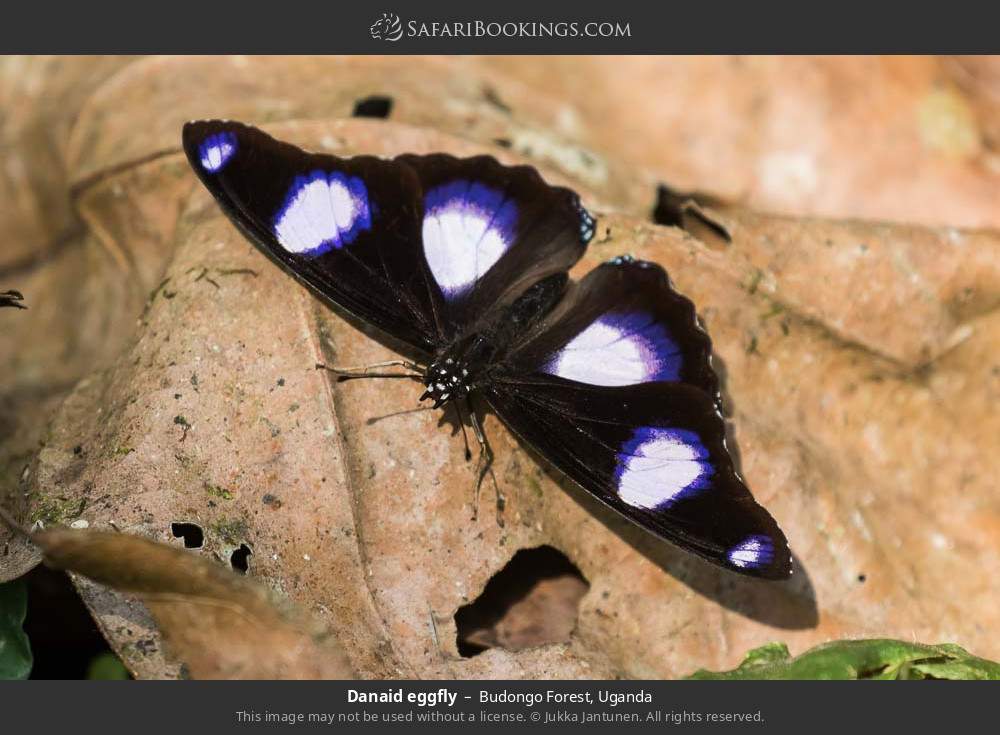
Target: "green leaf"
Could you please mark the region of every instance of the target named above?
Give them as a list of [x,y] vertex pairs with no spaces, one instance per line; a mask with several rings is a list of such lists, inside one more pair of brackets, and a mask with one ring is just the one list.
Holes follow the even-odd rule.
[[714,672],[700,670],[688,678],[704,680],[775,679],[963,679],[1000,680],[1000,664],[973,656],[954,644],[926,645],[885,639],[830,642],[814,648],[795,658],[791,657],[784,643],[771,643],[749,652],[738,668],[727,672]]
[[27,587],[23,580],[16,580],[0,585],[0,680],[19,679],[26,679],[30,673],[33,660],[27,636],[22,628],[27,609]]
[[752,650],[746,656],[741,666],[757,668],[780,663],[786,661],[790,658],[790,654],[786,644],[779,642],[773,642]]
[[89,664],[86,676],[87,680],[128,680],[130,676],[128,671],[119,658],[112,653],[108,652],[99,654],[92,659]]

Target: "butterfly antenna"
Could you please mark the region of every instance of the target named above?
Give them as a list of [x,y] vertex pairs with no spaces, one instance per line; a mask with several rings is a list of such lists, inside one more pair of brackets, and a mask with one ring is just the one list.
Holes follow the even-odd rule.
[[[415,363],[404,360],[389,360],[366,366],[352,367],[346,367],[328,366],[322,363],[316,363],[316,369],[321,369],[332,373],[337,376],[338,381],[362,378],[405,378],[417,380],[423,380],[424,369]],[[381,369],[389,367],[402,367],[410,371],[406,373],[381,372]]]
[[432,410],[433,406],[420,406],[413,408],[400,410],[379,416],[370,417],[366,421],[366,425],[373,425],[378,422],[385,419],[402,416],[414,413]]

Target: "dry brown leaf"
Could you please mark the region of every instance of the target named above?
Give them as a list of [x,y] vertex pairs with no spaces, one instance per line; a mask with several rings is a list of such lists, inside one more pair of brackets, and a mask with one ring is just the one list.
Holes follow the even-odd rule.
[[917,371],[969,337],[975,320],[1000,307],[1000,239],[996,231],[922,227],[851,220],[845,221],[782,217],[731,207],[721,209],[733,244],[723,250],[727,267],[746,289],[772,300],[772,307],[761,319],[781,322],[786,311],[819,322],[837,338],[893,361],[900,371]]
[[322,628],[256,584],[190,552],[128,534],[55,528],[34,533],[30,539],[42,550],[47,565],[80,574],[97,583],[137,596],[148,607],[172,655],[184,664],[186,674],[197,679],[320,679],[353,678],[353,673],[341,648]]
[[[130,57],[0,56],[0,148],[3,152],[3,165],[0,169],[0,289],[16,288],[24,294],[29,310],[15,313],[3,309],[0,318],[0,502],[24,516],[27,470],[45,436],[47,422],[75,383],[104,360],[113,358],[134,326],[134,316],[146,292],[130,303],[130,284],[91,237],[86,234],[68,196],[69,174],[65,155],[72,123],[94,88],[131,61]],[[0,526],[0,581],[19,576],[38,562],[37,550]]]
[[0,171],[0,272],[42,262],[49,252],[66,244],[80,228],[66,191],[68,186],[65,153],[70,129],[81,107],[96,87],[133,59],[126,56],[37,56],[0,56],[0,148],[3,152],[3,165]]
[[[631,175],[599,150],[584,144],[591,135],[562,95],[547,96],[495,70],[478,68],[455,58],[417,57],[302,57],[226,56],[222,57],[150,57],[132,65],[96,91],[82,111],[68,146],[74,187],[79,189],[111,173],[179,150],[179,128],[190,119],[217,118],[247,120],[259,124],[352,117],[358,103],[374,95],[392,99],[390,120],[445,132],[499,151],[509,151],[531,158],[589,188],[601,190],[615,204],[646,198]],[[336,152],[345,142],[335,133],[315,141],[320,149]]]
[[587,144],[630,166],[634,176],[649,176],[650,204],[656,178],[680,189],[706,191],[757,209],[797,215],[874,219],[958,227],[1000,227],[996,193],[1000,186],[1000,149],[997,138],[1000,85],[996,58],[901,57],[637,56],[546,57],[543,64],[531,56],[479,58],[479,64],[524,81],[543,93],[572,98],[588,131]]
[[499,648],[515,652],[541,645],[568,641],[575,627],[578,606],[587,589],[586,583],[573,575],[562,575],[557,578],[539,580],[524,597],[514,602],[498,621],[486,622],[463,637],[464,643],[484,649]]
[[563,555],[551,546],[520,550],[503,569],[491,579],[474,602],[459,609],[455,616],[459,652],[463,655],[475,655],[483,650],[496,647],[518,651],[549,644],[567,642],[575,629],[579,605],[589,586],[576,567]]

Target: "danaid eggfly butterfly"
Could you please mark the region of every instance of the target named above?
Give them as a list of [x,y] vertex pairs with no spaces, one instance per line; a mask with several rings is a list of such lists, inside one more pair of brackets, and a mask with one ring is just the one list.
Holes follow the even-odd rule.
[[414,360],[385,363],[410,369],[390,376],[420,379],[435,408],[452,402],[465,407],[484,452],[489,452],[475,412],[468,403],[471,393],[482,397],[515,435],[600,501],[652,533],[725,568],[753,576],[780,579],[791,574],[791,560],[785,537],[770,514],[757,504],[736,471],[725,445],[718,380],[712,368],[710,337],[700,328],[692,302],[675,292],[661,266],[623,256],[598,266],[579,282],[570,282],[567,271],[582,257],[596,224],[572,190],[548,185],[531,166],[508,167],[487,156],[457,158],[445,154],[342,158],[306,152],[246,125],[225,121],[198,121],[183,127],[183,145],[192,167],[235,225],[262,251],[319,296],[406,345]]

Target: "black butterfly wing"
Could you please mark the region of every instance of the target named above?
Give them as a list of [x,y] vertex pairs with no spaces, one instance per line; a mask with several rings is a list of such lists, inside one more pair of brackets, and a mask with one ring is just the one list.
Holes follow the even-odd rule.
[[710,366],[711,342],[698,325],[692,304],[672,290],[664,270],[655,264],[621,259],[600,266],[579,283],[535,332],[498,365],[484,393],[499,417],[520,437],[590,493],[637,524],[713,562],[742,573],[769,578],[785,578],[792,569],[786,538],[770,514],[757,504],[736,471],[725,445],[725,428],[719,409],[717,380]]
[[323,154],[307,153],[249,126],[227,121],[188,122],[183,131],[184,148],[192,166],[227,214],[250,240],[313,291],[428,356],[469,330],[490,309],[509,300],[544,276],[567,269],[581,256],[594,224],[571,191],[549,186],[529,167],[505,167],[489,157],[461,159],[446,155],[402,156],[390,161],[366,156],[345,159]]
[[656,381],[684,382],[699,388],[717,402],[719,397],[718,379],[711,366],[711,342],[706,332],[700,327],[693,303],[671,287],[666,273],[659,265],[622,256],[597,267],[572,287],[554,310],[534,329],[526,333],[506,355],[507,371],[516,375],[537,371],[596,386],[615,386]]
[[183,144],[191,165],[229,217],[254,244],[296,278],[320,295],[423,353],[430,354],[444,339],[439,317],[440,301],[418,252],[420,212],[419,183],[411,170],[373,157],[342,158],[308,153],[246,125],[225,121],[189,122],[183,129]]
[[428,268],[444,302],[443,319],[448,337],[455,338],[483,327],[483,318],[496,313],[542,279],[568,270],[580,259],[594,232],[594,221],[571,190],[546,184],[534,168],[526,166],[505,166],[488,156],[460,159],[444,154],[424,156],[403,155],[395,160],[414,169],[420,181],[423,213],[421,225],[422,246]]

